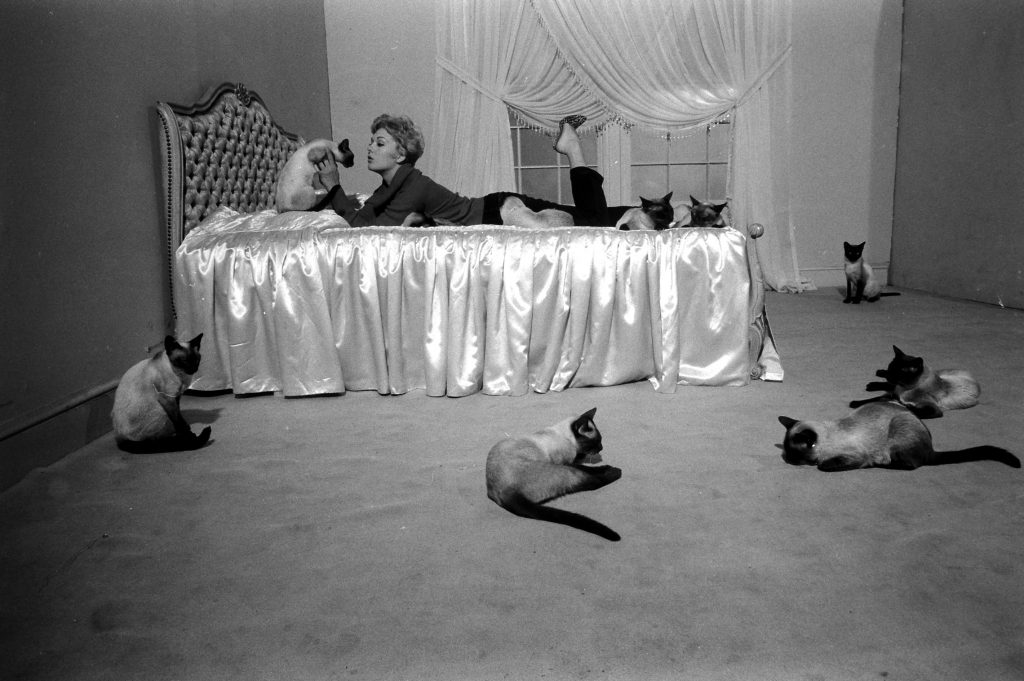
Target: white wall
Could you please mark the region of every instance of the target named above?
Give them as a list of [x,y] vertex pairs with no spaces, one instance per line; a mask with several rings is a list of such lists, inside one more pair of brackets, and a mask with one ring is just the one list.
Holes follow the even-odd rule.
[[355,155],[355,166],[342,172],[342,184],[346,192],[371,192],[380,185],[380,177],[367,170],[365,149],[369,139],[372,120],[381,113],[402,114],[412,117],[427,137],[427,155],[432,141],[435,74],[435,13],[433,0],[400,0],[389,3],[354,2],[350,0],[324,0],[333,137],[338,140],[349,138]]
[[890,257],[899,88],[902,0],[858,0],[854,2],[824,2],[820,0],[793,0],[793,171],[791,181],[793,219],[797,233],[798,262],[803,274],[819,287],[844,285],[842,241],[867,242],[864,256],[884,274]]
[[899,154],[894,213],[893,270],[896,285],[1008,307],[1024,308],[1024,125],[1024,4],[1017,0],[990,0],[982,4],[971,0],[906,0]]
[[[901,37],[901,0],[859,0],[841,3],[821,0],[793,0],[793,137],[792,214],[798,237],[798,262],[805,275],[819,287],[843,284],[842,241],[867,241],[866,253],[870,262],[887,265],[891,240]],[[410,114],[427,133],[428,155],[433,122],[435,38],[436,24],[432,0],[404,0],[386,5],[357,3],[344,0],[324,0],[334,137],[349,137],[358,152],[368,138],[371,118],[384,111]],[[357,153],[356,165],[342,178],[346,191],[372,191],[379,183],[377,176],[366,171],[364,154]]]

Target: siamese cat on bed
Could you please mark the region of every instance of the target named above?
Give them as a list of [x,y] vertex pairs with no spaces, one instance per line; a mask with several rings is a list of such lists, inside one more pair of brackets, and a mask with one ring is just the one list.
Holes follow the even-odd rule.
[[354,153],[350,150],[348,138],[336,145],[332,140],[316,139],[301,146],[293,152],[278,175],[275,197],[278,213],[289,211],[304,211],[312,209],[327,191],[314,187],[313,179],[317,172],[317,166],[327,160],[329,156],[346,168],[354,166]]
[[690,194],[691,206],[689,210],[690,214],[690,222],[688,226],[693,227],[725,227],[725,221],[722,215],[723,210],[727,207],[728,203],[716,204],[699,201]]
[[938,452],[934,450],[930,430],[906,407],[893,402],[878,402],[862,406],[846,417],[835,421],[800,421],[781,415],[778,420],[786,429],[783,447],[783,457],[786,462],[795,465],[816,465],[819,470],[829,472],[871,467],[880,467],[909,470],[928,465],[937,465],[987,460],[997,461],[1015,468],[1021,468],[1019,458],[1004,449],[989,445],[973,447],[961,450]]
[[492,447],[486,460],[486,483],[488,497],[503,508],[519,516],[563,524],[615,541],[621,539],[618,534],[604,525],[584,516],[543,504],[548,501],[567,494],[600,488],[621,478],[621,470],[615,467],[587,465],[601,462],[602,438],[593,420],[596,407],[577,417],[567,419],[532,435],[501,440]]
[[847,293],[843,302],[858,304],[863,299],[873,303],[883,296],[892,296],[901,295],[897,292],[883,292],[881,284],[875,275],[872,268],[863,258],[863,252],[866,241],[859,244],[851,244],[844,241],[844,266],[846,279]]
[[866,389],[870,391],[884,391],[883,395],[868,399],[850,402],[851,408],[872,402],[894,400],[906,406],[920,418],[940,418],[945,410],[970,408],[979,403],[980,385],[969,372],[959,369],[932,370],[921,358],[904,353],[894,345],[894,357],[886,369],[878,370],[875,374],[886,381],[868,383]]
[[629,208],[616,223],[616,227],[620,230],[655,230],[659,231],[667,229],[673,225],[674,215],[674,210],[670,202],[673,192],[669,193],[660,199],[648,199],[640,196],[641,206]]
[[150,359],[135,364],[124,374],[117,387],[111,416],[117,444],[124,450],[134,452],[154,452],[192,450],[202,447],[210,438],[211,428],[207,425],[197,437],[182,415],[180,409],[180,397],[187,387],[188,377],[197,372],[201,357],[199,350],[203,333],[185,343],[180,343],[171,336],[166,336],[163,350]]

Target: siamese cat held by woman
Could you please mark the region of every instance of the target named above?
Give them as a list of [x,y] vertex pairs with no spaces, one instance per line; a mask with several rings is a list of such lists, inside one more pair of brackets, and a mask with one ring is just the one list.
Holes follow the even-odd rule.
[[486,484],[488,497],[500,506],[519,516],[562,524],[595,534],[611,541],[617,541],[621,538],[617,533],[600,523],[584,516],[561,509],[543,505],[548,501],[567,494],[600,488],[621,478],[621,469],[606,465],[587,465],[601,462],[602,439],[593,419],[596,407],[577,417],[567,419],[531,435],[502,439],[491,448],[486,461]]
[[150,453],[200,449],[210,439],[211,427],[205,427],[197,437],[193,432],[180,411],[180,399],[188,384],[188,377],[197,372],[201,357],[199,350],[202,337],[202,333],[186,343],[180,343],[170,335],[165,338],[163,350],[150,359],[135,364],[124,374],[116,390],[114,404],[111,416],[117,444],[122,450],[139,453]]
[[1019,458],[1004,449],[989,445],[977,446],[955,451],[934,451],[930,432],[923,422],[904,406],[894,402],[874,402],[860,407],[844,418],[833,421],[802,421],[779,415],[778,420],[786,429],[783,445],[783,460],[794,465],[815,465],[819,470],[830,472],[872,467],[912,470],[924,466],[991,460],[1016,468],[1022,467]]

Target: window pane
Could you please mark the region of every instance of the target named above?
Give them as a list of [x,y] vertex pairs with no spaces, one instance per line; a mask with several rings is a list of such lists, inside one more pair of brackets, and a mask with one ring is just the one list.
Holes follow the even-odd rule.
[[728,162],[731,131],[732,129],[731,124],[720,124],[712,127],[709,133],[708,148],[709,157],[708,160],[712,162]]
[[551,138],[539,132],[528,129],[521,129],[521,141],[522,165],[526,166],[549,165],[557,165],[559,155],[552,148],[553,142]]
[[638,132],[629,134],[632,162],[634,164],[652,163],[665,164],[667,157],[667,143],[665,137],[658,137],[648,134]]
[[669,163],[690,162],[704,163],[706,159],[707,130],[703,128],[698,131],[693,132],[682,138],[670,140],[669,145]]
[[651,199],[660,198],[670,191],[666,184],[668,179],[665,166],[646,167],[642,166],[633,166],[632,171],[632,191],[630,203],[634,205],[639,205],[639,197]]
[[531,196],[558,202],[558,169],[541,169],[523,168],[522,172],[522,186],[520,192]]
[[725,199],[727,190],[727,177],[728,171],[726,165],[712,165],[709,170],[710,178],[710,185],[708,193],[708,197],[716,201],[721,201]]
[[670,166],[669,171],[671,189],[674,191],[673,199],[688,200],[691,194],[696,198],[701,199],[705,198],[707,194],[707,183],[705,166]]

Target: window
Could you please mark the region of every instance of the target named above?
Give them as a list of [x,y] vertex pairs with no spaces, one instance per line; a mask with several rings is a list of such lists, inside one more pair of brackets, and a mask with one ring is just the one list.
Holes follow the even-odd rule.
[[[518,121],[510,111],[509,116],[512,135],[516,191],[523,194],[556,202],[565,205],[573,205],[569,179],[569,168],[566,157],[553,150],[554,138],[524,126]],[[583,152],[589,166],[597,169],[597,143],[595,135],[581,136]]]
[[[601,146],[595,134],[580,137],[588,164],[604,174],[606,191],[610,204],[639,205],[639,197],[659,198],[672,191],[674,201],[688,200],[691,193],[698,199],[719,201],[726,198],[731,126],[726,120],[677,139],[668,139],[638,132],[629,134],[617,132],[615,142]],[[522,125],[510,111],[509,116],[513,145],[516,191],[564,204],[572,204],[566,157],[552,150],[553,138]],[[612,135],[610,129],[603,136]]]
[[709,126],[690,135],[676,139],[669,139],[637,133],[630,135],[631,163],[631,194],[635,202],[639,203],[639,197],[659,198],[672,191],[674,200],[688,200],[690,195],[702,200],[723,200],[726,196],[731,127],[727,121]]

